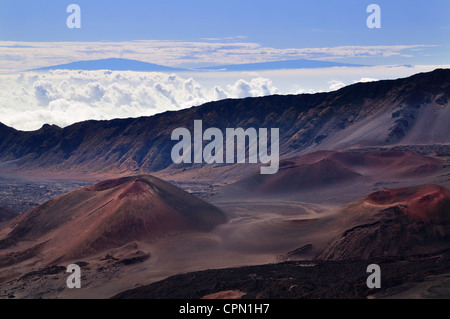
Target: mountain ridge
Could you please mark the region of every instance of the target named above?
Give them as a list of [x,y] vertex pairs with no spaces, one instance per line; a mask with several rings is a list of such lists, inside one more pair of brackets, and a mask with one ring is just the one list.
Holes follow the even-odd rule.
[[449,143],[450,129],[448,125],[450,114],[450,69],[438,69],[428,73],[422,73],[403,79],[354,84],[336,91],[325,93],[294,95],[275,95],[264,97],[240,99],[230,99],[208,103],[185,110],[165,112],[149,117],[80,122],[64,128],[47,125],[36,131],[30,132],[19,131],[0,124],[0,162],[12,162],[20,168],[71,169],[100,172],[111,171],[120,173],[129,172],[152,172],[172,167],[171,150],[174,144],[170,137],[175,128],[184,127],[192,131],[194,119],[202,119],[204,127],[216,127],[223,130],[227,128],[272,127],[280,128],[280,154],[285,156],[324,149],[341,149],[356,146],[375,146],[396,145],[402,143],[418,144]]

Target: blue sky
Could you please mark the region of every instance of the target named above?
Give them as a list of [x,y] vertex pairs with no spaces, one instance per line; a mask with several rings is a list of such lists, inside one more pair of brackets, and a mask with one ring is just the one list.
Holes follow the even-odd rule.
[[[0,5],[0,40],[7,41],[91,41],[172,40],[197,41],[206,38],[220,38],[244,35],[249,41],[282,48],[293,47],[316,47],[350,45],[425,44],[448,44],[450,32],[450,1],[440,0],[391,0],[387,1],[381,0],[364,1],[360,0],[261,0],[257,1],[251,0],[152,0],[74,0],[70,1],[54,0],[1,0]],[[66,8],[71,2],[80,5],[82,12],[82,30],[68,30],[64,23],[67,17]],[[371,3],[378,3],[382,10],[382,27],[379,31],[367,29],[365,22],[367,17],[366,8]]]
[[[334,90],[352,83],[403,77],[443,67],[450,68],[450,0],[250,0],[5,0],[0,0],[0,122],[22,129],[36,129],[46,123],[63,126],[87,119],[105,119],[156,114],[168,110],[176,110],[227,97],[237,98],[273,94],[296,94]],[[299,69],[241,72],[203,72],[194,70],[190,73],[165,74],[130,72],[52,72],[36,74],[27,70],[85,60],[97,60],[107,58],[124,58],[174,67],[193,68],[209,66],[306,59],[359,64],[367,67]],[[366,22],[368,15],[366,9],[372,2],[381,6],[381,29],[368,29]],[[65,9],[72,3],[81,6],[81,29],[68,29],[66,23],[69,14]]]
[[[450,59],[449,50],[450,40],[450,1],[440,0],[373,0],[369,1],[355,0],[258,0],[221,0],[73,0],[69,1],[55,0],[0,0],[0,41],[33,42],[99,42],[103,41],[118,42],[138,40],[163,40],[167,41],[241,43],[256,43],[262,46],[279,49],[300,48],[316,48],[346,46],[433,45],[432,47],[417,49],[413,59],[404,59],[394,56],[389,59],[378,59],[373,55],[370,60],[363,61],[352,55],[342,62],[381,64],[406,64],[410,63],[433,64],[443,64]],[[82,29],[68,29],[66,25],[67,14],[66,9],[70,3],[77,3],[82,9]],[[366,25],[367,14],[366,9],[371,2],[380,5],[382,14],[382,29],[369,29]]]

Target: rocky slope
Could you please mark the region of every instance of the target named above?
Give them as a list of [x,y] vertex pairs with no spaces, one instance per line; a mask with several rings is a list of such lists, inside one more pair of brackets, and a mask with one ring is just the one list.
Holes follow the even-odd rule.
[[174,143],[170,137],[174,128],[185,127],[192,131],[195,118],[203,120],[203,127],[232,128],[247,128],[251,127],[280,128],[280,151],[285,155],[321,149],[340,149],[352,146],[448,143],[450,134],[449,120],[450,116],[450,69],[442,69],[427,73],[419,74],[404,79],[355,84],[330,93],[277,96],[218,101],[178,112],[168,112],[150,117],[104,121],[87,121],[64,128],[47,125],[34,132],[22,132],[0,124],[0,161],[15,165],[20,168],[66,169],[93,172],[147,172],[160,170],[173,165],[170,154]]
[[0,230],[0,266],[6,263],[13,264],[39,255],[45,262],[51,264],[57,261],[88,256],[140,240],[149,241],[177,232],[188,231],[206,232],[226,221],[225,215],[217,208],[168,183],[150,176],[138,176],[106,181],[74,191],[66,195],[54,199],[22,215],[9,226]]
[[211,296],[229,295],[233,293],[243,299],[354,299],[377,298],[395,298],[399,296],[406,298],[448,298],[447,292],[450,286],[449,274],[450,270],[450,251],[446,250],[436,254],[418,255],[411,256],[407,259],[401,257],[383,258],[374,258],[369,262],[378,264],[382,270],[382,284],[381,289],[371,290],[366,286],[368,261],[363,260],[341,261],[300,261],[258,266],[213,270],[177,275],[155,283],[123,292],[114,296],[115,299],[199,299]]
[[348,224],[354,224],[348,228],[319,255],[318,259],[346,260],[353,259],[369,259],[377,257],[394,256],[404,256],[421,253],[428,253],[450,248],[450,190],[444,187],[436,185],[425,185],[413,187],[385,190],[373,193],[362,200],[348,205],[343,211],[345,217],[349,220]]

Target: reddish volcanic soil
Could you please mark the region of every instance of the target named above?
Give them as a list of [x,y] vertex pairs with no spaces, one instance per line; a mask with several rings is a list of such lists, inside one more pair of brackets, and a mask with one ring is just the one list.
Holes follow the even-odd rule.
[[447,188],[436,185],[424,185],[413,187],[380,191],[369,195],[362,200],[347,205],[340,213],[345,217],[341,234],[318,257],[322,259],[354,259],[359,258],[368,259],[383,256],[404,256],[417,253],[428,253],[450,248],[450,192]]
[[436,185],[428,185],[420,187],[414,187],[397,189],[380,191],[367,196],[366,201],[373,204],[380,205],[402,205],[403,211],[410,218],[417,221],[421,221],[427,223],[441,223],[444,221],[450,221],[450,191],[446,188]]
[[342,164],[353,168],[363,174],[380,176],[385,177],[394,177],[405,178],[412,177],[414,178],[434,173],[442,169],[444,164],[442,160],[431,157],[401,151],[397,151],[390,150],[386,151],[380,151],[364,153],[337,152],[330,156]]
[[[150,241],[174,232],[187,231],[209,231],[226,221],[225,215],[217,208],[168,183],[150,176],[137,176],[101,182],[93,186],[80,189],[50,201],[16,219],[6,233],[0,233],[0,249],[8,251],[21,251],[32,249],[45,256],[48,262],[84,257],[138,240]],[[27,259],[26,255],[18,259]]]
[[417,178],[422,178],[440,172],[444,166],[444,161],[434,158],[401,151],[377,151],[360,153],[352,152],[320,151],[317,152],[281,161],[278,173],[273,175],[262,175],[257,173],[234,184],[230,187],[237,189],[237,193],[250,190],[253,194],[285,194],[326,188],[330,189],[347,185],[366,184],[378,181],[396,181]]

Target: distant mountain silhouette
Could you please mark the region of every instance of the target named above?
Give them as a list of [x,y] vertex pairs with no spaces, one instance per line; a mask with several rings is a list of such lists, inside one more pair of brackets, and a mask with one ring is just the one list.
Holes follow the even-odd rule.
[[125,59],[117,58],[108,58],[110,59],[105,59],[73,62],[71,63],[52,66],[35,69],[35,71],[62,70],[84,70],[88,71],[99,70],[124,71],[131,71],[154,72],[168,72],[185,71],[185,69],[175,68],[140,61],[134,60]]
[[279,61],[256,63],[239,64],[205,67],[200,69],[207,70],[215,70],[238,71],[247,71],[268,70],[291,69],[305,69],[318,68],[341,67],[359,67],[365,65],[343,63],[315,60],[298,59],[296,60],[291,60]]
[[[188,69],[176,68],[129,59],[117,58],[106,59],[79,61],[58,65],[39,68],[32,71],[65,70],[84,70],[88,71],[99,70],[124,71],[159,72],[179,72],[188,71]],[[300,60],[277,61],[271,62],[256,63],[214,66],[192,69],[201,71],[210,70],[245,71],[271,70],[282,69],[303,69],[316,68],[339,67],[355,67],[364,65],[342,63],[325,61],[300,59]]]
[[171,133],[176,128],[184,127],[192,131],[195,119],[203,120],[203,128],[216,127],[224,131],[228,128],[263,128],[280,128],[280,154],[290,157],[317,150],[337,150],[355,146],[380,146],[402,144],[437,144],[450,142],[450,69],[440,69],[432,72],[419,74],[403,79],[354,84],[334,92],[326,93],[281,96],[277,95],[257,98],[231,99],[208,103],[200,106],[175,112],[166,112],[155,116],[104,121],[86,121],[63,128],[47,125],[36,131],[24,133],[0,124],[0,162],[13,161],[20,168],[76,169],[94,172],[152,172],[172,166],[171,151],[176,142],[171,140]]

